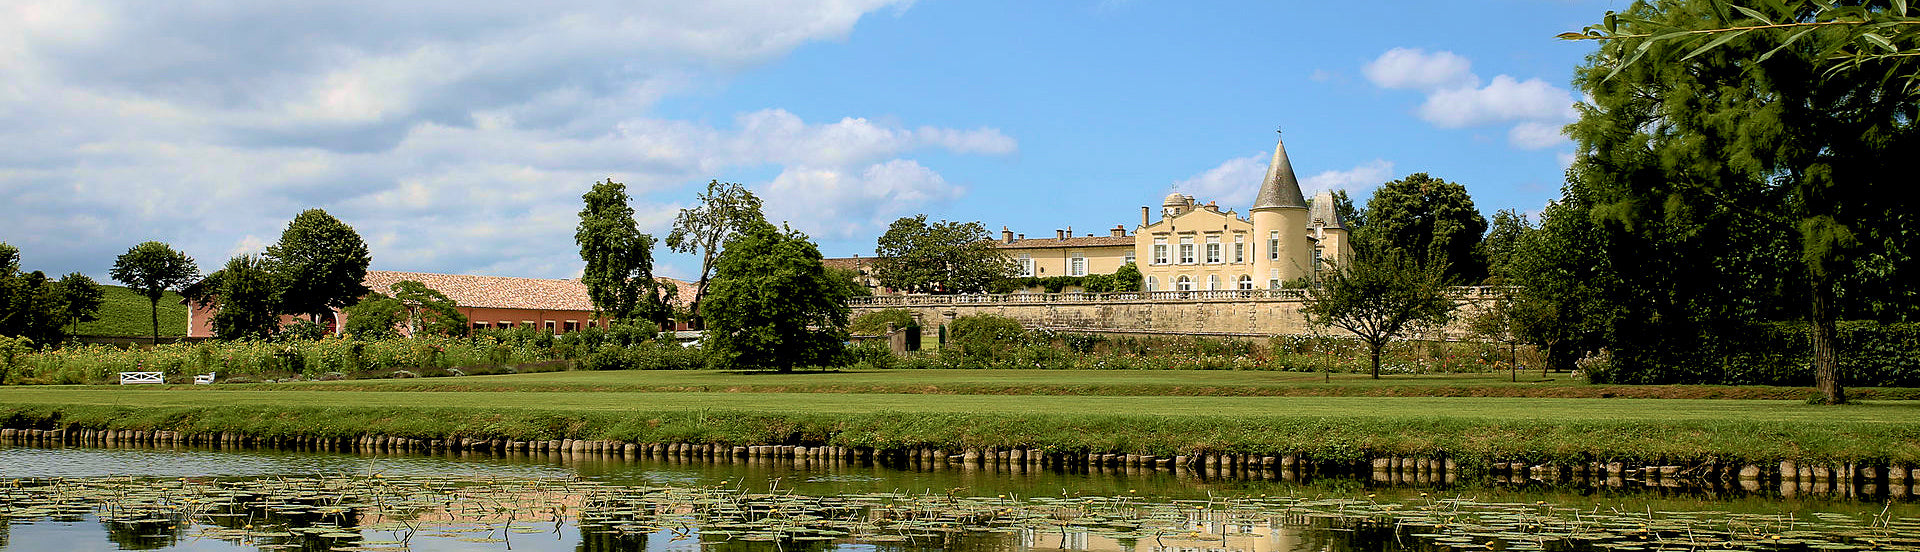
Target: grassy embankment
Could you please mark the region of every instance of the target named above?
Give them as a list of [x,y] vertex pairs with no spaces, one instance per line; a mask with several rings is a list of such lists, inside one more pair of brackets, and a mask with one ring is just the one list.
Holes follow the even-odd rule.
[[[103,284],[104,297],[102,306],[96,321],[79,323],[77,334],[92,336],[148,336],[153,334],[151,304],[147,298],[131,289],[121,286]],[[168,291],[159,302],[159,336],[185,336],[188,313],[187,306],[180,303],[183,298],[177,293]]]
[[[1341,381],[1331,385],[1297,381],[1302,375],[1259,372],[975,372],[935,371],[767,375],[712,372],[592,372],[241,386],[146,388],[45,386],[0,388],[0,419],[8,427],[170,430],[188,432],[235,432],[258,436],[350,437],[367,434],[416,438],[479,437],[527,440],[571,438],[730,444],[822,444],[892,448],[1028,447],[1081,452],[1299,454],[1316,459],[1349,461],[1388,455],[1449,455],[1470,464],[1498,461],[1662,463],[1812,461],[1920,464],[1920,403],[1894,400],[1827,408],[1790,400],[1497,397],[1515,386],[1487,375]],[[1361,396],[1199,396],[1178,392],[1197,386],[1225,389],[1348,389]],[[1477,389],[1483,397],[1367,396],[1417,394],[1421,390]],[[1079,393],[1075,381],[1092,381],[1129,394]],[[1677,397],[1698,393],[1697,388],[1651,388]],[[1584,389],[1564,382],[1531,383],[1541,389]],[[915,393],[887,392],[888,386],[922,385]],[[946,394],[940,387],[969,389],[965,394]]]

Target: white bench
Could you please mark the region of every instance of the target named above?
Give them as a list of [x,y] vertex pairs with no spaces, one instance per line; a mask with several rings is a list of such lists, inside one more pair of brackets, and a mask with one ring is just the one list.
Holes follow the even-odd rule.
[[218,372],[210,372],[205,374],[199,374],[194,376],[194,384],[198,385],[201,384],[213,384]]
[[119,372],[119,382],[122,385],[139,384],[164,384],[163,372]]

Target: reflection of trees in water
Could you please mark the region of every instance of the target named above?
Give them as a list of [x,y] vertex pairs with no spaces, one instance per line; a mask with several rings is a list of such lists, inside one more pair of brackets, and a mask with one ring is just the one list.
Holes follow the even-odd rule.
[[628,532],[583,526],[580,531],[581,539],[575,550],[579,552],[643,552],[647,550],[648,534],[643,532]]
[[130,522],[102,520],[101,524],[105,529],[109,540],[125,550],[154,550],[174,546],[179,540],[184,525],[169,519],[155,519],[150,521],[144,520]]
[[971,530],[958,532],[938,533],[930,535],[917,535],[906,541],[874,543],[874,552],[1006,552],[1020,550],[1026,547],[1020,532],[999,532],[979,530]]

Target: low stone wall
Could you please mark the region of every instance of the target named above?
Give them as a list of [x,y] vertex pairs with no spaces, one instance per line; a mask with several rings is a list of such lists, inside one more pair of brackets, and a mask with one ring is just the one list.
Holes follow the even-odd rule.
[[[1348,333],[1338,328],[1314,327],[1301,311],[1307,300],[1302,289],[1275,290],[1230,290],[1171,292],[1018,294],[938,296],[925,295],[863,297],[850,302],[853,316],[888,308],[910,309],[928,327],[944,324],[958,317],[977,314],[993,314],[1018,320],[1029,328],[1106,333],[1256,337],[1284,335],[1339,335]],[[1461,303],[1453,323],[1418,337],[1426,339],[1459,339],[1469,333],[1466,322],[1499,295],[1501,287],[1463,287],[1452,290]]]

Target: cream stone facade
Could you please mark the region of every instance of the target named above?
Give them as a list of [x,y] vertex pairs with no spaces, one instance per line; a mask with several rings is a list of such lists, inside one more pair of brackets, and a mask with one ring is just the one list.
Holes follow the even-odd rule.
[[1112,273],[1128,262],[1134,262],[1135,238],[1128,235],[1124,227],[1117,226],[1108,230],[1107,236],[1074,236],[1071,227],[1057,231],[1053,238],[1028,239],[1022,234],[1018,235],[1003,227],[1001,240],[995,245],[1020,266],[1020,277],[1081,276]]
[[1150,221],[1151,209],[1142,207],[1141,224],[1135,233],[1135,256],[1144,279],[1143,291],[1189,291],[1279,289],[1293,282],[1310,279],[1333,262],[1352,255],[1348,232],[1334,210],[1331,193],[1319,194],[1310,210],[1302,194],[1282,141],[1277,143],[1267,173],[1247,217],[1177,192],[1166,197],[1161,206],[1161,220]]

